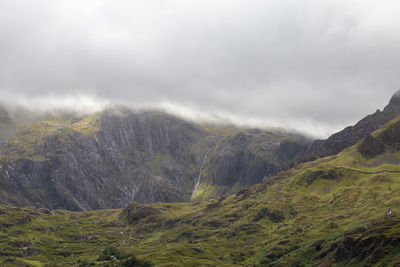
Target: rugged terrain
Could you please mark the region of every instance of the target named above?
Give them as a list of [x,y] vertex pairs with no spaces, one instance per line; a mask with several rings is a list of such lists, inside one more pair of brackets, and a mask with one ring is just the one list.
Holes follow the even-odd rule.
[[[265,177],[280,169],[283,164],[303,152],[309,142],[306,138],[299,135],[276,130],[240,129],[232,126],[198,125],[162,112],[135,112],[125,108],[117,107],[87,116],[80,117],[67,114],[46,117],[40,121],[29,124],[6,139],[0,147],[0,203],[20,206],[34,205],[32,206],[54,209],[87,210],[124,207],[132,201],[137,201],[142,203],[187,201],[191,199],[204,199],[234,192],[254,184],[262,182]],[[12,125],[13,120],[4,112],[4,121]]]
[[[204,201],[195,201],[183,203],[158,203],[147,205],[132,203],[122,210],[102,210],[86,212],[77,212],[28,208],[1,207],[0,223],[2,230],[0,237],[0,258],[4,266],[22,265],[29,266],[87,266],[91,264],[99,266],[125,264],[129,260],[152,263],[158,266],[378,266],[400,266],[400,219],[398,214],[400,207],[400,138],[400,118],[396,118],[353,146],[344,150],[337,155],[300,164],[269,179],[265,182],[240,191],[232,195]],[[365,150],[369,142],[380,144]]]

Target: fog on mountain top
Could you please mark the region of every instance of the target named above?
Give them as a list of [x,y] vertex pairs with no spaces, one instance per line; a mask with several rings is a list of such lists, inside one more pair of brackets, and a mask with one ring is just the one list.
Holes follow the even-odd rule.
[[229,121],[236,124],[265,127],[271,126],[297,130],[322,137],[334,132],[385,105],[400,83],[398,72],[399,54],[397,50],[400,41],[398,29],[400,22],[397,12],[400,4],[394,1],[337,0],[319,1],[315,0],[285,1],[264,0],[146,1],[45,1],[18,1],[6,0],[0,2],[0,99],[4,102],[18,103],[30,108],[45,109],[70,108],[86,112],[98,110],[110,104],[121,104],[136,108],[156,107],[194,119],[206,121]]

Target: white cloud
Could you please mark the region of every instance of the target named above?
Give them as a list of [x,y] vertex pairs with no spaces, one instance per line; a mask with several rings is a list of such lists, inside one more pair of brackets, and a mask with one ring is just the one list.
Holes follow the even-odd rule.
[[51,0],[2,0],[0,6],[0,96],[3,101],[19,101],[27,105],[43,107],[67,106],[73,103],[81,109],[95,109],[109,103],[120,103],[136,107],[166,105],[178,111],[184,108],[198,114],[194,117],[223,117],[240,124],[269,125],[293,128],[322,136],[337,130],[384,106],[392,94],[399,88],[400,78],[398,71],[400,56],[397,50],[400,44],[400,17],[396,14],[400,6],[399,1],[341,0],[206,0],[202,1],[164,0],[135,1],[109,0]]

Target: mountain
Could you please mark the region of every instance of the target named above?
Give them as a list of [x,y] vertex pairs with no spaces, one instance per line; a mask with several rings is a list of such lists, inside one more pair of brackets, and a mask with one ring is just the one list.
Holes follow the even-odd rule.
[[[96,114],[80,117],[69,115],[54,116],[28,125],[10,137],[0,148],[0,203],[22,206],[32,205],[38,207],[54,209],[86,210],[124,207],[134,200],[142,203],[187,201],[191,199],[204,199],[234,192],[254,184],[262,182],[265,177],[275,172],[286,162],[300,153],[310,141],[299,135],[277,130],[271,131],[210,125],[206,126],[195,124],[162,112],[134,112],[126,108],[115,107]],[[294,148],[283,144],[296,144]]]
[[[82,266],[105,266],[109,265],[126,266],[127,262],[140,262],[136,266],[150,266],[150,262],[158,266],[400,266],[400,219],[399,215],[400,201],[400,115],[354,145],[333,156],[321,158],[314,161],[299,164],[268,179],[264,182],[239,191],[234,194],[207,200],[176,203],[130,204],[123,209],[81,212],[0,206],[0,263],[5,266],[43,266],[47,264]],[[201,138],[204,130],[193,130],[188,133],[199,133],[192,138]],[[291,150],[292,145],[281,145]],[[235,138],[242,139],[242,133]],[[240,146],[234,142],[231,147]]]
[[400,114],[400,89],[391,97],[389,104],[385,107],[383,111],[378,110],[373,114],[369,115],[361,120],[356,125],[347,127],[343,130],[334,134],[325,140],[317,140],[313,142],[304,155],[301,157],[303,161],[306,160],[335,155],[344,149],[353,145],[390,121],[395,118]]
[[[192,200],[201,200],[234,193],[240,190],[261,182],[266,178],[282,170],[296,166],[296,162],[304,162],[337,154],[341,151],[355,144],[398,116],[400,112],[400,91],[394,95],[383,111],[377,111],[363,119],[355,125],[348,127],[325,140],[317,140],[313,142],[297,134],[276,130],[242,129],[231,126],[215,125],[199,125],[165,113],[152,111],[137,112],[121,107],[110,108],[102,112],[85,116],[63,113],[54,115],[46,114],[34,117],[26,111],[20,109],[11,113],[4,107],[0,107],[0,135],[3,139],[0,148],[0,203],[22,206],[30,205],[53,209],[86,210],[124,207],[134,200],[142,203],[165,202],[178,202]],[[371,150],[383,149],[381,142],[369,138],[367,148],[363,150],[366,154],[372,145],[377,146]]]

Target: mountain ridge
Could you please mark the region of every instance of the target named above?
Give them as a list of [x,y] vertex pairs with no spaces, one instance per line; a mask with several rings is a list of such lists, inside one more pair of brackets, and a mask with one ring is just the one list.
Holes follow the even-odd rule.
[[[262,181],[267,176],[278,169],[282,161],[276,153],[281,141],[285,139],[297,140],[301,143],[307,143],[307,139],[296,134],[249,129],[227,128],[220,133],[210,129],[161,112],[142,112],[136,113],[126,108],[116,108],[81,118],[63,118],[59,120],[37,122],[20,131],[0,147],[0,174],[3,191],[0,195],[0,199],[5,203],[20,205],[32,204],[40,207],[79,210],[122,207],[135,200],[144,203],[161,201],[165,202],[188,201],[192,196],[196,181],[200,176],[199,190],[194,194],[196,199],[213,197],[234,191]],[[23,192],[18,198],[3,189]],[[204,157],[208,151],[210,157]]]
[[206,199],[234,193],[249,186],[259,183],[282,170],[293,167],[298,163],[334,155],[365,138],[400,114],[400,95],[398,91],[391,99],[385,109],[369,115],[353,126],[348,127],[325,140],[319,140],[312,142],[305,137],[289,132],[214,126],[205,126],[196,124],[166,113],[149,111],[136,112],[124,107],[115,107],[96,114],[79,117],[70,115],[55,117],[33,123],[10,137],[0,147],[0,202],[15,205],[30,205],[54,209],[86,210],[124,207],[134,200],[143,203],[160,202],[174,202]]
[[338,132],[333,134],[325,140],[315,140],[308,148],[305,153],[297,158],[298,161],[308,161],[313,159],[335,155],[344,149],[354,145],[362,139],[383,126],[390,121],[400,115],[400,89],[391,98],[389,102],[383,110],[384,111],[376,110],[375,113],[368,115],[352,126],[349,126]]

